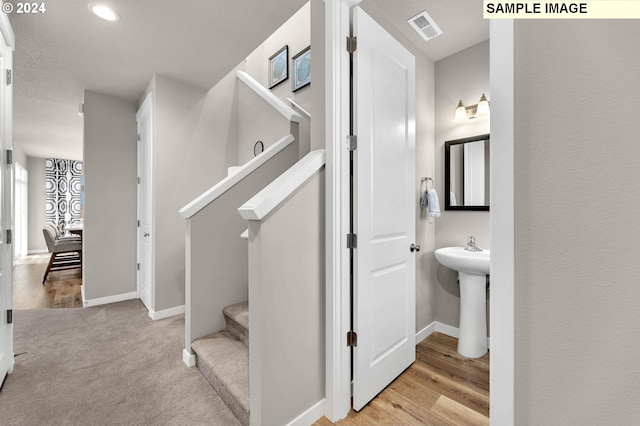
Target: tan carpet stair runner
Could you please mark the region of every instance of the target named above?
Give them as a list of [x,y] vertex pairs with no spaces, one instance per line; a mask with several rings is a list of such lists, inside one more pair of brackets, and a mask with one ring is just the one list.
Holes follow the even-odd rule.
[[193,342],[192,347],[197,356],[197,366],[208,381],[243,425],[249,425],[249,346],[249,322],[248,301],[226,307],[223,311],[226,322],[226,329],[204,337]]

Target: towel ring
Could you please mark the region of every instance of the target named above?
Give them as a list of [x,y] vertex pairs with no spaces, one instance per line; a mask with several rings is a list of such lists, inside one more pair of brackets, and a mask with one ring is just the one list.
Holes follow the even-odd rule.
[[421,180],[421,184],[424,182],[426,182],[426,186],[428,190],[429,180],[431,183],[433,188],[435,188],[435,184],[434,180],[430,177],[422,177]]

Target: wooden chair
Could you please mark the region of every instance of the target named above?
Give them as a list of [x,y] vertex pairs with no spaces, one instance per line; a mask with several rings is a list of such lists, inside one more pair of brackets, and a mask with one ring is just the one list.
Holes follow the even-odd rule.
[[59,237],[56,227],[48,224],[43,230],[44,237],[48,250],[51,253],[51,257],[44,275],[42,284],[44,284],[50,271],[56,271],[82,268],[82,237]]

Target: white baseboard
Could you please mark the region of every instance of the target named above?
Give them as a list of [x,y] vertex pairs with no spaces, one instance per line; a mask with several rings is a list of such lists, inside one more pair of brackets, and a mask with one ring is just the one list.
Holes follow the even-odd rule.
[[48,253],[48,250],[46,249],[37,249],[33,250],[29,250],[28,249],[27,254],[37,254]]
[[436,331],[436,322],[434,321],[424,328],[416,333],[416,336],[415,341],[416,345],[421,342],[425,339],[431,334]]
[[183,305],[159,311],[149,310],[149,316],[154,320],[158,320],[185,313],[185,305]]
[[186,365],[188,367],[194,367],[196,364],[196,356],[195,354],[191,354],[187,349],[183,349],[183,361]]
[[305,426],[310,425],[314,423],[324,415],[325,405],[325,399],[321,400],[312,406],[293,420],[286,425],[288,426]]
[[[138,294],[135,290],[134,292],[120,294],[99,298],[86,300],[83,295],[84,303],[84,307],[90,307],[119,302],[127,300],[136,299],[138,298]],[[84,291],[84,284],[83,289]]]
[[[448,336],[456,338],[459,338],[459,328],[442,323],[438,321],[434,321],[418,332],[416,334],[416,345],[425,339],[434,332],[439,332]],[[490,339],[491,338],[487,337],[487,346],[490,350]]]

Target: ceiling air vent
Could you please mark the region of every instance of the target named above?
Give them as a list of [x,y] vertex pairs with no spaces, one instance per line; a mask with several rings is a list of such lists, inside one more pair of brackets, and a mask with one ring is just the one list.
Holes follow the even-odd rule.
[[408,22],[420,35],[423,38],[427,41],[442,34],[442,31],[433,20],[426,11],[422,11],[417,15],[409,19]]

